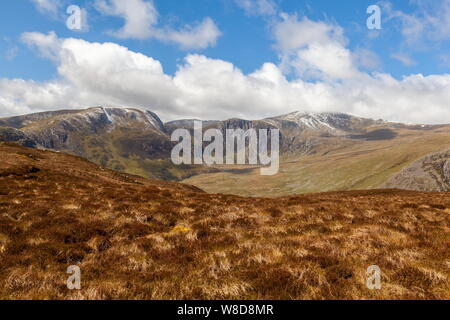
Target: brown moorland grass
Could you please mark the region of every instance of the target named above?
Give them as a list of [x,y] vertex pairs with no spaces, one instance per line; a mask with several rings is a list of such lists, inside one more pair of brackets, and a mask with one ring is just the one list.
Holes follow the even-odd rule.
[[[0,144],[0,299],[450,299],[450,193],[423,193],[394,190],[355,191],[314,194],[271,199],[263,198],[248,198],[219,194],[207,194],[192,186],[145,179],[104,169],[82,159],[68,155],[19,147],[12,144]],[[66,286],[66,267],[78,263],[82,273],[82,290],[69,291]],[[366,287],[366,269],[377,264],[382,270],[382,289],[373,291]]]

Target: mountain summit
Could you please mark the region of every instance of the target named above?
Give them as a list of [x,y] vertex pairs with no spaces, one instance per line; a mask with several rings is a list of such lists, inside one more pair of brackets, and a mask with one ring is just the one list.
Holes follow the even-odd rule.
[[0,119],[0,126],[11,127],[18,129],[29,127],[35,128],[40,126],[64,124],[68,129],[84,129],[88,127],[95,128],[107,126],[122,127],[130,127],[134,125],[138,125],[157,130],[164,131],[164,126],[162,122],[155,113],[132,108],[104,107],[95,107],[81,110],[66,110],[45,112]]
[[382,121],[376,121],[371,119],[358,117],[343,113],[339,113],[323,112],[321,113],[296,111],[288,114],[267,119],[277,122],[288,122],[293,123],[299,127],[300,129],[312,131],[321,131],[336,134],[342,134],[352,132],[360,132],[371,126],[386,124]]

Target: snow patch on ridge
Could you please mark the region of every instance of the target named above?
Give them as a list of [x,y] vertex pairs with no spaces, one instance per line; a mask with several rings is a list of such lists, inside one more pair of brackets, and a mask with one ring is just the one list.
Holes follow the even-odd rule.
[[[114,126],[122,126],[126,127],[130,126],[130,122],[135,122],[139,123],[144,124],[146,128],[151,128],[156,129],[162,131],[163,129],[162,123],[157,116],[149,111],[145,111],[141,110],[128,108],[108,107],[102,107],[104,106],[87,109],[75,115],[78,116],[83,118],[88,121],[97,121],[106,120],[110,124]],[[69,115],[72,119],[74,115]]]
[[305,126],[308,128],[316,130],[320,129],[324,127],[333,130],[338,130],[332,124],[341,122],[343,117],[349,117],[345,114],[333,113],[312,113],[298,112],[294,112],[278,118],[278,119],[287,121],[291,121],[297,123],[298,125]]

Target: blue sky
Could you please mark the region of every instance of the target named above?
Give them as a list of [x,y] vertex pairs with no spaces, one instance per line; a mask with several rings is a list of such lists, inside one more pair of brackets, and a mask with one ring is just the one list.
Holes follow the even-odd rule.
[[[91,44],[110,42],[160,62],[166,76],[174,77],[178,69],[186,63],[186,57],[195,54],[212,60],[229,62],[245,76],[261,69],[266,62],[278,66],[287,81],[305,81],[305,87],[309,83],[326,85],[333,89],[345,82],[347,86],[352,86],[348,80],[364,74],[376,88],[375,78],[377,74],[387,75],[400,82],[406,77],[421,75],[427,77],[436,75],[447,76],[450,72],[450,0],[436,0],[431,4],[421,0],[395,0],[378,2],[371,0],[349,0],[339,1],[317,0],[132,0],[137,5],[150,4],[158,15],[158,22],[138,31],[146,21],[132,21],[138,12],[127,17],[120,13],[111,0],[17,0],[0,2],[0,77],[5,83],[0,89],[11,99],[2,106],[0,101],[0,115],[55,108],[60,105],[54,102],[64,99],[52,97],[46,105],[27,102],[20,90],[11,81],[19,79],[30,85],[38,84],[47,85],[53,81],[59,85],[67,86],[69,81],[61,72],[62,60],[52,59],[42,54],[42,43],[37,44],[36,39],[25,41],[23,33],[30,32],[46,35],[53,31],[59,42],[69,38],[81,39]],[[324,70],[324,66],[315,66],[311,59],[305,64],[305,56],[325,54],[327,40],[339,52],[350,55],[352,60],[349,70]],[[319,51],[314,50],[314,40],[299,39],[302,47],[285,48],[286,39],[280,41],[289,24],[297,29],[292,37],[304,37],[315,28],[327,30]],[[337,111],[354,112],[369,116],[380,113],[390,119],[418,121],[421,116],[406,117],[402,106],[402,114],[392,114],[370,105],[357,109],[356,105],[361,104],[360,98],[344,99],[341,103],[354,103],[353,107]],[[66,27],[66,8],[70,5],[77,5],[87,12],[87,29],[81,32],[70,30]],[[366,27],[367,7],[375,3],[381,7],[382,30],[370,30]],[[283,111],[290,111],[294,106],[282,108],[274,103],[274,107],[266,106],[263,112],[243,112],[242,116],[262,116]],[[195,34],[195,27],[204,25],[208,34],[204,44],[194,42],[201,36]],[[167,112],[167,117],[183,116],[183,103]],[[119,35],[119,30],[128,22],[133,24],[133,33]],[[326,105],[304,108],[319,111],[329,108],[338,109],[335,103]],[[177,38],[183,30],[193,31],[182,34],[188,45]],[[198,116],[203,115],[202,106],[192,112]],[[132,98],[129,103],[134,105],[141,100]],[[116,97],[112,102],[123,102],[123,98]],[[157,111],[164,113],[163,106],[156,106]],[[103,101],[89,98],[86,103]],[[440,101],[436,107],[440,110],[444,101]],[[435,122],[440,116],[424,121]],[[342,96],[340,92],[333,92],[333,96]],[[19,102],[14,109],[11,101]],[[303,61],[296,57],[301,52]],[[213,110],[204,115],[215,115]],[[211,19],[207,28],[205,19]],[[427,83],[427,88],[433,88],[433,84]],[[395,101],[400,101],[403,97],[396,97]],[[331,35],[335,31],[339,36]]]
[[[38,57],[35,52],[20,41],[21,33],[28,31],[38,31],[42,32],[55,31],[59,37],[75,37],[97,42],[112,41],[126,46],[131,50],[144,53],[161,61],[166,71],[171,74],[175,72],[177,63],[189,52],[199,52],[213,58],[223,59],[231,62],[245,72],[251,72],[260,67],[262,63],[269,61],[277,62],[277,54],[273,47],[273,40],[268,29],[269,18],[263,16],[249,15],[231,0],[156,0],[155,4],[161,16],[161,20],[173,25],[178,26],[201,20],[206,16],[213,18],[223,33],[215,47],[202,50],[180,50],[176,45],[163,43],[156,40],[122,40],[108,35],[106,31],[117,28],[124,22],[119,18],[102,16],[94,9],[92,0],[67,1],[65,6],[60,7],[61,15],[69,4],[75,4],[88,9],[90,31],[83,33],[71,31],[65,25],[65,21],[51,15],[41,14],[30,0],[1,1],[0,19],[1,51],[0,69],[3,77],[16,77],[39,80],[49,79],[55,75],[55,68],[51,62]],[[277,1],[280,12],[295,13],[306,16],[314,20],[333,21],[343,27],[350,42],[349,48],[368,48],[378,54],[381,64],[375,69],[391,73],[396,77],[416,73],[431,74],[450,72],[450,63],[443,62],[441,58],[450,52],[450,42],[435,44],[434,48],[420,47],[409,47],[410,58],[415,61],[414,65],[405,65],[390,56],[404,50],[402,46],[402,37],[395,23],[391,20],[382,24],[383,29],[375,39],[370,36],[377,32],[366,29],[366,21],[369,15],[365,12],[368,6],[378,2],[371,0],[348,0],[340,1],[318,0],[313,1],[291,0]],[[407,13],[411,13],[417,10],[417,6],[405,0],[391,1],[394,7]]]

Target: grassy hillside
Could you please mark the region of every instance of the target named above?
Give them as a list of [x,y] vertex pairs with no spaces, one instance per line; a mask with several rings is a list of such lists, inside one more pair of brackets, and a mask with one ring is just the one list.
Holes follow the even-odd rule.
[[[180,184],[145,179],[104,169],[82,159],[62,154],[28,149],[8,144],[0,144],[0,299],[450,299],[449,269],[450,265],[450,193],[422,193],[391,190],[342,192],[277,198],[244,198],[236,196],[205,193],[196,188]],[[382,290],[369,290],[366,285],[366,269],[376,264],[382,269]],[[75,264],[81,268],[81,290],[69,291],[66,286],[67,267]]]

